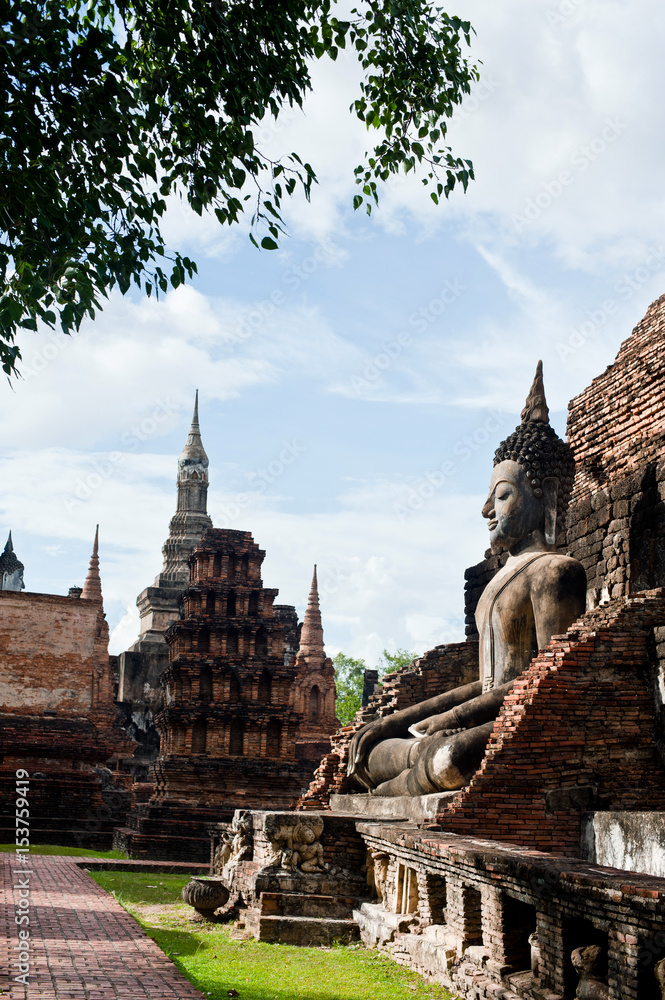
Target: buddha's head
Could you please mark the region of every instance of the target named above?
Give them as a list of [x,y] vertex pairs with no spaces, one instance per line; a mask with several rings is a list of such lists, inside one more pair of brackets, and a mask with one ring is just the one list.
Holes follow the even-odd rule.
[[537,541],[553,548],[557,540],[557,530],[564,522],[574,475],[574,461],[571,448],[560,439],[550,425],[542,378],[542,362],[538,362],[535,379],[522,414],[522,423],[496,450],[488,498],[482,511],[489,523],[490,539],[493,551],[518,551],[526,544]]
[[23,576],[24,570],[24,565],[19,561],[14,552],[13,547],[11,531],[10,531],[4,551],[0,555],[0,589],[10,591],[19,592],[25,588]]

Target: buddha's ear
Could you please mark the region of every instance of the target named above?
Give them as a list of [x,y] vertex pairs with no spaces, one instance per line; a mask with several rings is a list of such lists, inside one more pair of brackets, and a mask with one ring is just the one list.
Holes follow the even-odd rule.
[[557,504],[559,488],[559,481],[555,478],[547,478],[542,481],[543,500],[545,517],[544,518],[544,529],[545,539],[548,545],[556,545],[557,515]]

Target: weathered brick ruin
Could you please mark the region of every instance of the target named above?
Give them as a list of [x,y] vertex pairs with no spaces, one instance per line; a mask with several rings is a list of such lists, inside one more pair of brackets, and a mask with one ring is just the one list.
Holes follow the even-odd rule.
[[576,457],[577,471],[568,522],[568,551],[582,562],[587,572],[590,607],[602,600],[665,586],[665,427],[662,420],[665,401],[665,295],[650,306],[645,316],[619,350],[616,361],[569,404],[568,438]]
[[53,843],[103,848],[111,847],[113,825],[121,820],[128,805],[128,792],[113,786],[105,762],[115,754],[131,754],[134,743],[116,723],[112,672],[108,651],[109,631],[104,612],[98,565],[98,541],[96,536],[88,575],[83,589],[73,587],[73,597],[0,590],[0,827],[0,839],[5,843],[15,841],[14,789],[16,768],[26,769],[30,775],[30,826],[32,843]]
[[[662,453],[665,440],[665,296],[655,302],[619,351],[616,361],[569,405],[568,437],[578,466],[567,524],[567,551],[585,566],[588,584],[587,613],[537,655],[506,697],[481,766],[466,788],[442,795],[434,822],[406,823],[362,818],[355,825],[368,846],[367,865],[375,896],[355,912],[363,939],[470,1000],[489,997],[565,1000],[586,996],[614,1000],[660,1000],[665,974],[665,866],[661,863],[665,820],[665,464]],[[350,739],[366,722],[422,701],[434,690],[447,690],[477,675],[477,634],[473,615],[481,592],[506,558],[489,554],[464,575],[468,642],[439,648],[390,677],[352,724],[333,736],[332,747],[299,805],[302,810],[324,810],[332,795],[354,791],[346,775]],[[602,868],[603,858],[619,858],[623,870]]]
[[230,818],[237,807],[289,808],[309,783],[324,746],[337,725],[334,713],[334,673],[331,661],[325,656],[315,576],[300,642],[295,608],[273,604],[278,591],[262,587],[261,566],[265,555],[248,532],[210,528],[192,554],[190,583],[182,595],[183,616],[166,630],[170,662],[162,677],[163,707],[156,719],[161,738],[160,753],[153,767],[154,794],[148,803],[138,804],[129,817],[127,828],[117,831],[115,843],[129,850],[134,857],[179,857],[205,861],[209,848],[205,824]]

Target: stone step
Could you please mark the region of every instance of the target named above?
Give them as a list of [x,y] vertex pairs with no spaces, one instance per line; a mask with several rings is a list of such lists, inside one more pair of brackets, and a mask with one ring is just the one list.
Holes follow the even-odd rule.
[[346,943],[359,938],[358,925],[351,919],[328,919],[303,916],[263,916],[259,910],[248,909],[240,911],[240,920],[253,934],[256,940],[274,943],[308,946],[327,945],[337,941]]
[[296,893],[262,892],[260,896],[260,910],[261,916],[291,916],[333,919],[350,919],[358,901],[356,897],[351,897],[327,895],[308,895]]

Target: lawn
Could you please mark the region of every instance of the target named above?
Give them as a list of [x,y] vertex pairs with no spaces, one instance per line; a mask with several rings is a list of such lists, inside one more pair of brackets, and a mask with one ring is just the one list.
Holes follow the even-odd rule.
[[[54,845],[49,844],[47,845],[30,845],[30,854],[93,857],[116,859],[122,859],[126,858],[126,854],[118,850],[102,851],[98,851],[82,848]],[[0,853],[14,852],[16,848],[16,844],[0,844]]]
[[114,895],[193,984],[212,1000],[228,1000],[230,994],[241,1000],[411,1000],[450,1000],[451,996],[443,987],[429,983],[381,955],[360,945],[308,948],[262,943],[249,939],[231,925],[202,925],[191,922],[192,909],[181,901],[180,892],[190,877],[178,875],[157,875],[105,871],[90,873],[90,877]]

